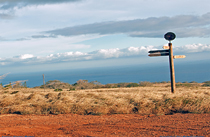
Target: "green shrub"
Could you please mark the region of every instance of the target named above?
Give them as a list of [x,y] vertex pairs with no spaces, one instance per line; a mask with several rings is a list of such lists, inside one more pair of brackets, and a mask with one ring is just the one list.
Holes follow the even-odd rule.
[[140,85],[136,83],[131,83],[126,86],[128,87],[138,87]]
[[64,91],[61,89],[56,89],[53,91]]
[[126,87],[128,84],[129,83],[117,83],[117,87]]
[[73,90],[77,90],[73,87],[70,87],[69,91]]
[[3,87],[7,88],[11,88],[12,86],[13,85],[9,84]]
[[106,88],[112,88],[112,85],[111,84],[107,84],[103,87]]
[[205,81],[203,85],[203,86],[208,87],[210,86],[210,81]]

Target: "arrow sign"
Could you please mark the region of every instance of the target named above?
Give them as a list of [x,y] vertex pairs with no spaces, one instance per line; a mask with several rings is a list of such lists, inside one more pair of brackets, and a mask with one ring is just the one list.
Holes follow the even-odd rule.
[[167,52],[168,54],[169,50],[154,50],[152,51],[147,52],[150,53],[160,53],[158,52],[162,53]]
[[176,55],[172,57],[175,59],[180,58],[185,58],[187,56],[183,55]]
[[164,53],[158,52],[154,53],[152,53],[147,56],[151,56],[149,57],[157,56],[168,56],[170,54],[165,52]]
[[165,49],[169,49],[169,46],[164,46],[161,48]]

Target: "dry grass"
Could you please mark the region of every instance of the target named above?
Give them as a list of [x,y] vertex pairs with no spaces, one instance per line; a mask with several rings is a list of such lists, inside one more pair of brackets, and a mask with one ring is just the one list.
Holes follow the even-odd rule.
[[7,113],[26,114],[59,114],[70,113],[86,115],[90,114],[94,115],[107,114],[126,114],[130,113],[147,114],[153,114],[160,115],[178,113],[210,113],[210,87],[195,86],[189,87],[182,86],[178,87],[175,94],[171,94],[169,83],[161,83],[146,87],[118,88],[93,89],[70,91],[64,88],[63,91],[57,92],[52,89],[43,89],[28,88],[12,89],[0,89],[0,113],[3,114]]

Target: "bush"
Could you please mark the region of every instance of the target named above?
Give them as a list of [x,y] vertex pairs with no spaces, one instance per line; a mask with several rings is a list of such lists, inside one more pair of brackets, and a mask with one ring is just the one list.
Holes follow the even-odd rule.
[[152,86],[152,83],[147,81],[142,81],[144,82],[139,82],[139,86],[144,86],[142,87],[148,86]]
[[46,85],[42,85],[38,88],[43,88],[46,87],[44,88],[57,89],[68,89],[72,86],[68,83],[65,83],[58,80],[51,80],[47,82],[46,81]]
[[64,91],[61,89],[56,89],[53,91]]
[[73,90],[77,90],[73,87],[70,87],[69,91]]
[[78,80],[75,84],[71,85],[76,89],[95,89],[102,88],[104,85],[97,81],[88,82],[88,80]]
[[208,87],[210,86],[210,81],[205,81],[203,85],[203,86]]
[[193,81],[189,82],[192,83],[197,83],[199,82]]
[[136,83],[131,83],[126,86],[128,87],[138,87],[140,85]]
[[107,84],[102,87],[103,88],[115,88],[119,87],[115,84]]
[[12,86],[13,85],[9,84],[3,87],[7,88],[12,88]]
[[127,87],[128,83],[117,83],[117,85],[116,83],[117,87]]

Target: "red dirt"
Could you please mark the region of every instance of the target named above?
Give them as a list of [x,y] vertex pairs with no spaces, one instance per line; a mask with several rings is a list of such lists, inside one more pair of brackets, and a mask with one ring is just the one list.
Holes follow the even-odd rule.
[[100,116],[86,115],[63,114],[57,115],[26,115],[8,114],[0,115],[0,136],[83,136],[87,137],[94,136],[100,137],[101,136],[110,136],[108,137],[117,136],[180,136],[210,136],[210,114],[180,114],[168,115],[154,116],[156,115],[143,116],[136,114],[127,114],[105,115]]

